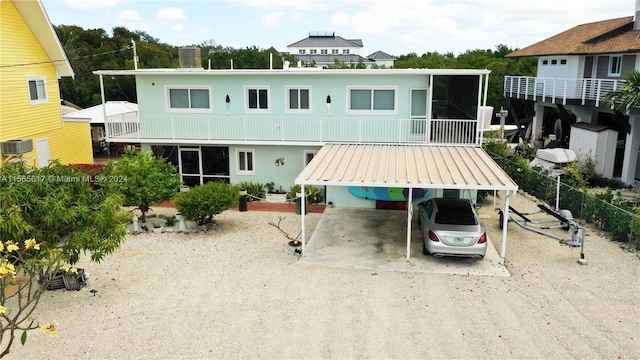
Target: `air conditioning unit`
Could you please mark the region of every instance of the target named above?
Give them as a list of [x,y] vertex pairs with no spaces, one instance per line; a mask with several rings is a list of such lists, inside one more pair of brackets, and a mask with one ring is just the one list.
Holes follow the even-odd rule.
[[186,47],[179,49],[179,62],[181,68],[202,68],[201,61],[201,49],[198,47]]
[[0,148],[3,155],[18,155],[30,152],[33,150],[33,146],[32,139],[28,139],[24,140],[10,140],[0,143]]

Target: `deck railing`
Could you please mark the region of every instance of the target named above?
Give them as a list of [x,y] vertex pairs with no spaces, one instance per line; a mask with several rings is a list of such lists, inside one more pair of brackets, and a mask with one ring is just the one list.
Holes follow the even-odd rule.
[[534,100],[541,97],[543,101],[560,102],[565,106],[568,100],[579,100],[582,105],[585,105],[587,101],[591,101],[595,102],[595,106],[600,106],[601,99],[607,92],[617,89],[620,85],[620,80],[585,78],[550,78],[536,77],[514,76],[506,76],[504,83],[504,95],[511,98],[528,99]]
[[207,143],[247,143],[251,142],[288,143],[313,143],[322,144],[328,142],[376,143],[418,143],[479,144],[478,140],[482,135],[477,125],[477,120],[457,119],[407,119],[377,118],[373,119],[333,118],[311,119],[306,118],[246,117],[158,117],[116,116],[107,118],[105,125],[106,134],[109,141],[137,141],[141,140],[164,141],[175,143],[182,141],[201,141]]

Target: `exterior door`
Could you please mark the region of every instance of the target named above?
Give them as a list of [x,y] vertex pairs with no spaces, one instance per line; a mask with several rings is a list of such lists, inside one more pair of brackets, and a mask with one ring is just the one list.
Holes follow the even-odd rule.
[[48,138],[44,138],[42,139],[38,139],[36,142],[37,153],[38,159],[38,165],[40,168],[48,166],[50,161],[50,152],[48,142]]
[[202,184],[201,157],[201,152],[199,148],[179,148],[179,167],[183,183],[188,186],[193,187]]

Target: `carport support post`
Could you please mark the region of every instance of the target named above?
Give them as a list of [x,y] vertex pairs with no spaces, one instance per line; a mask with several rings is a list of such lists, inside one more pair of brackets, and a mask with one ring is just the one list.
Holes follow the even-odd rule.
[[305,225],[306,203],[305,187],[304,184],[301,184],[301,217],[301,222],[302,230],[301,228],[302,242],[302,254],[305,254],[306,234],[305,230],[306,226]]
[[409,260],[410,258],[411,241],[412,229],[411,225],[412,225],[413,206],[412,201],[412,192],[413,192],[411,187],[409,187],[408,202],[407,223],[407,250],[406,259]]
[[503,211],[504,217],[503,215],[502,239],[501,246],[500,259],[499,263],[504,266],[506,250],[507,232],[507,228],[509,217],[509,198],[515,196],[516,192],[514,190],[510,195],[508,189],[506,192],[504,209]]

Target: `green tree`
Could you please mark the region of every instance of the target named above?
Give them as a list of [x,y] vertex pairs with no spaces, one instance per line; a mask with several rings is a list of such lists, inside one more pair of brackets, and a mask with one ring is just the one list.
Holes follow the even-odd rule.
[[35,311],[41,296],[50,281],[65,264],[76,264],[81,254],[89,253],[91,261],[98,262],[117,248],[125,238],[127,223],[131,217],[129,213],[122,210],[122,196],[108,193],[93,187],[89,176],[73,167],[64,166],[57,162],[38,169],[28,168],[20,162],[0,167],[0,342],[5,346],[0,357],[8,354],[17,335],[21,333],[20,340],[24,344],[27,338],[27,332],[39,328],[55,336],[57,324],[53,323],[41,326],[35,319]]
[[636,70],[631,70],[625,77],[622,85],[618,89],[607,92],[603,97],[603,101],[607,102],[613,106],[615,110],[623,114],[628,114],[633,108],[640,107],[640,71]]
[[175,167],[164,159],[153,155],[150,150],[137,153],[129,149],[118,162],[111,161],[107,164],[103,173],[106,189],[124,195],[124,206],[134,206],[142,212],[141,221],[145,222],[147,213],[151,206],[173,199],[181,183],[181,179]]
[[208,183],[195,187],[186,192],[180,194],[176,197],[175,204],[176,208],[185,219],[194,221],[199,225],[205,225],[211,223],[215,215],[217,215],[230,208],[238,205],[240,196],[240,191],[239,186],[216,182],[208,182]]

